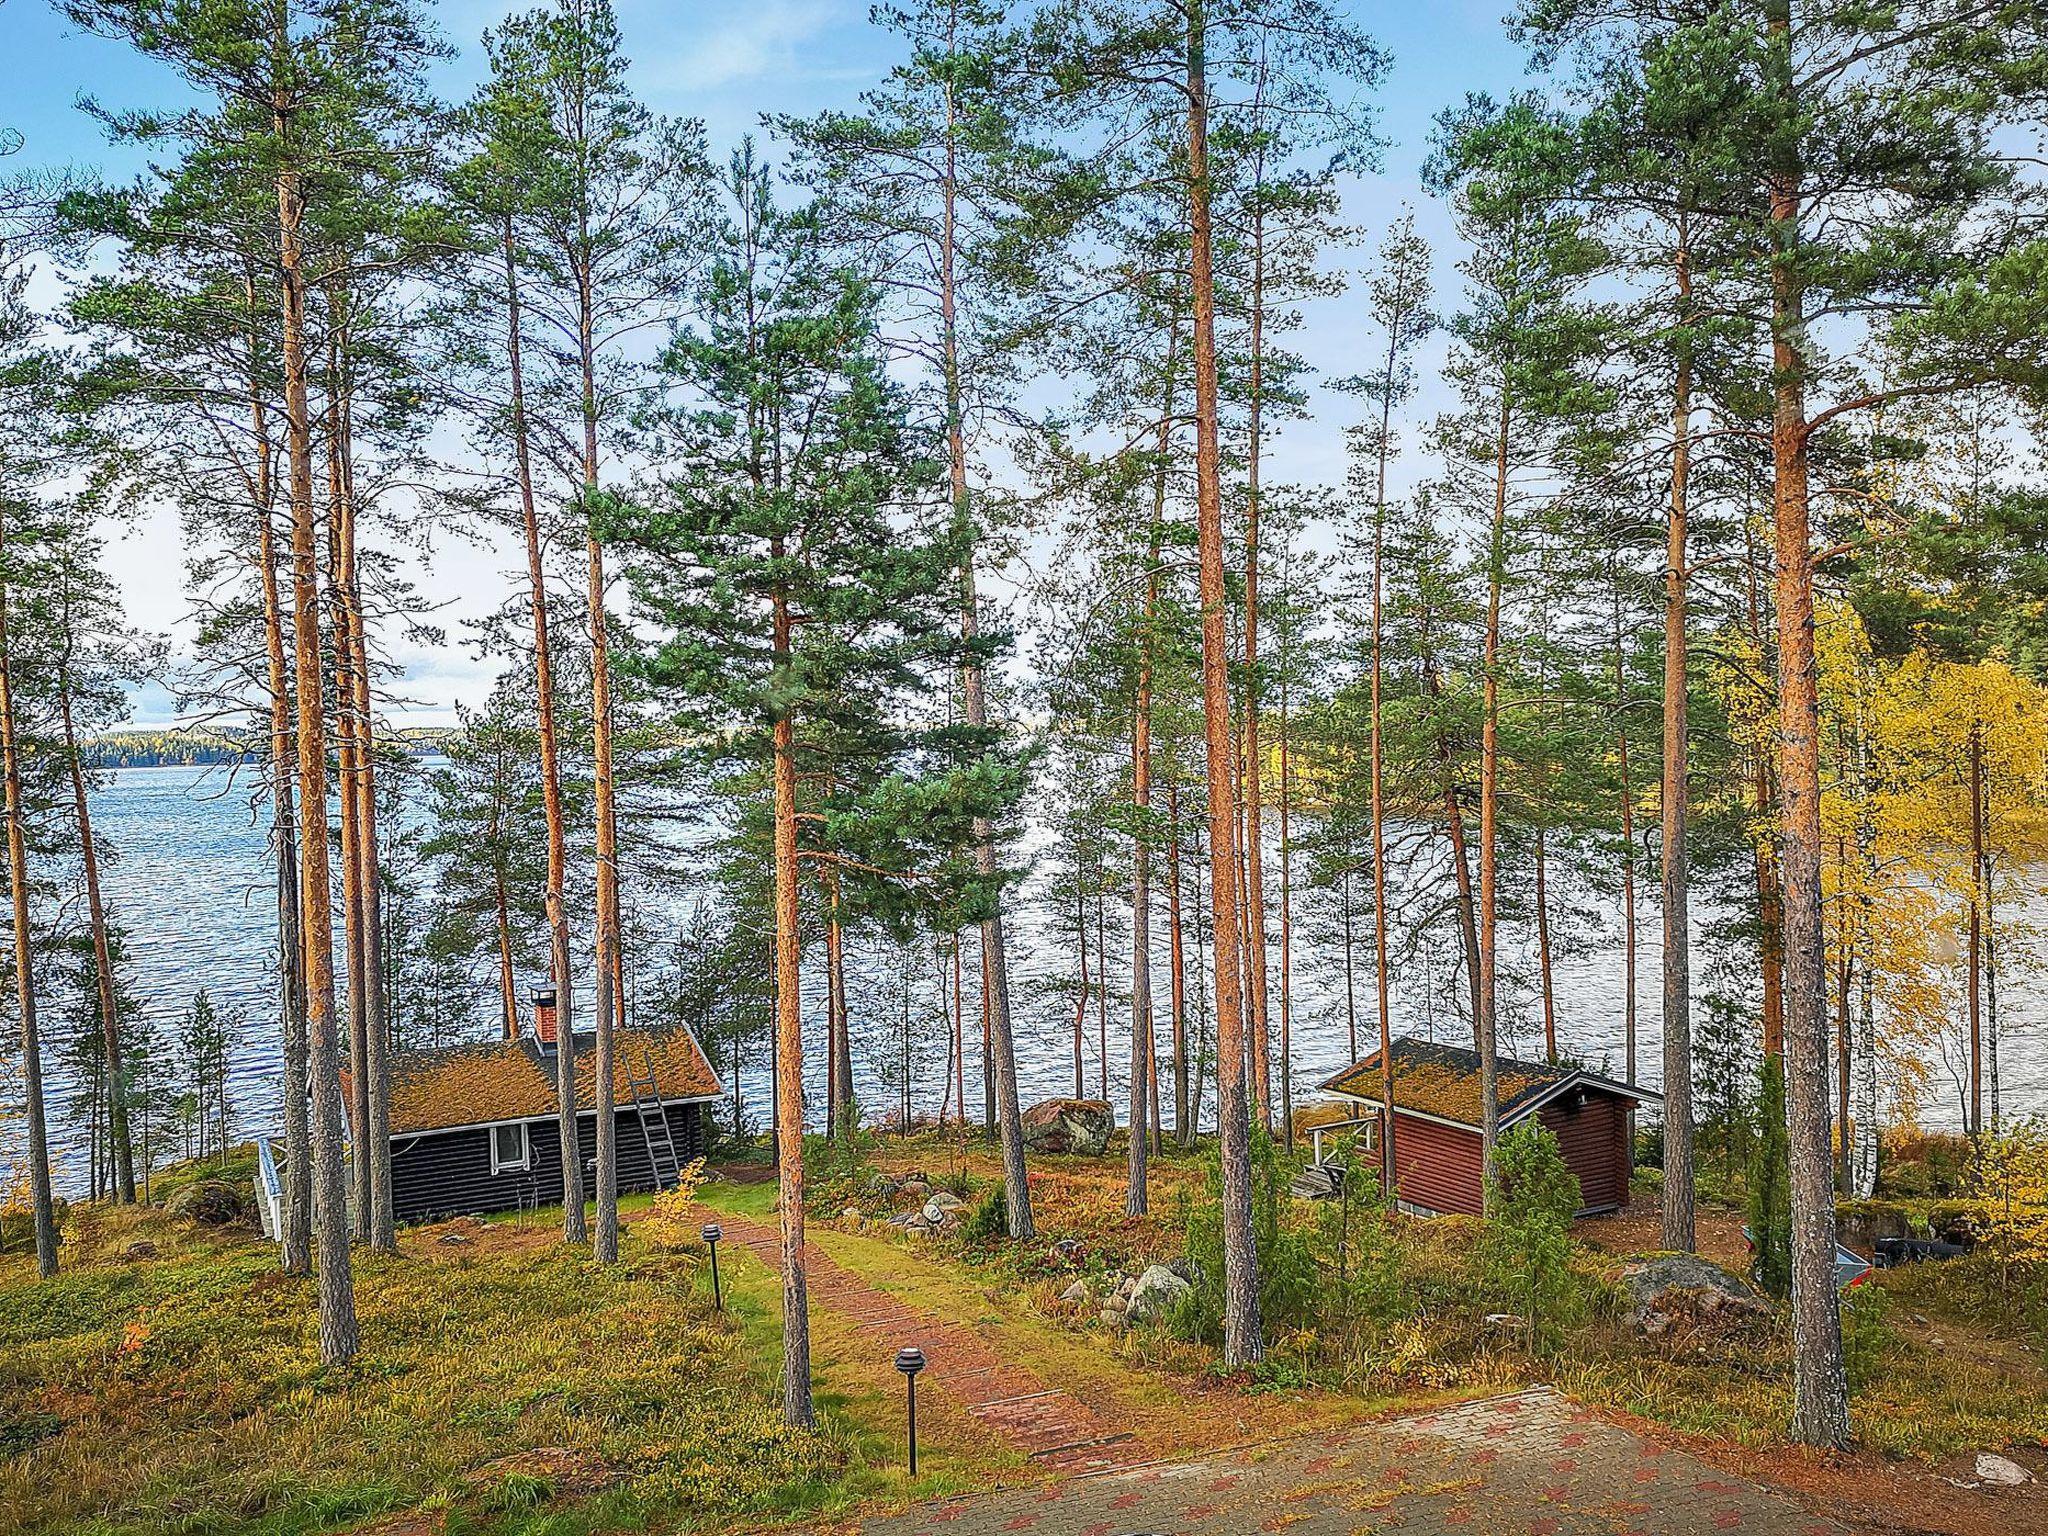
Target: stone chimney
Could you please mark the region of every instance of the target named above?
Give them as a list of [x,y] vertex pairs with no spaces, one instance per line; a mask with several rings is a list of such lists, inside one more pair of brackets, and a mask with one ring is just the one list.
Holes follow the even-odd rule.
[[536,1040],[544,1046],[554,1046],[557,1040],[557,991],[554,985],[544,985],[533,990],[534,1019],[533,1030]]

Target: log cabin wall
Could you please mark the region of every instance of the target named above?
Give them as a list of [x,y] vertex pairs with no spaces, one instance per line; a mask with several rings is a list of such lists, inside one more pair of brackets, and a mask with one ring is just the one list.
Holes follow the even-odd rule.
[[[490,1126],[393,1137],[393,1212],[400,1223],[416,1223],[462,1215],[477,1215],[560,1204],[562,1187],[558,1126],[552,1119],[528,1121],[529,1167],[493,1174]],[[657,1180],[637,1115],[629,1112],[616,1115],[619,1193],[646,1193],[657,1188]],[[669,1104],[663,1107],[679,1159],[686,1163],[707,1151],[705,1104]],[[586,1198],[594,1198],[595,1114],[581,1114],[578,1125]]]

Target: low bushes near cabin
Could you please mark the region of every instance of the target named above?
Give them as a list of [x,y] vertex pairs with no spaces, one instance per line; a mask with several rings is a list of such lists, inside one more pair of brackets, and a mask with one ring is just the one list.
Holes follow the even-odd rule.
[[680,1251],[696,1245],[700,1240],[703,1216],[693,1207],[706,1178],[705,1158],[699,1157],[680,1167],[675,1183],[654,1196],[642,1221],[642,1231],[655,1246],[671,1251]]
[[1501,1134],[1495,1149],[1488,1202],[1491,1213],[1485,1224],[1480,1258],[1488,1280],[1500,1292],[1515,1298],[1530,1353],[1541,1353],[1560,1343],[1563,1329],[1581,1320],[1587,1307],[1586,1288],[1573,1273],[1573,1243],[1569,1232],[1580,1203],[1580,1183],[1568,1168],[1554,1135],[1537,1120],[1526,1119]]

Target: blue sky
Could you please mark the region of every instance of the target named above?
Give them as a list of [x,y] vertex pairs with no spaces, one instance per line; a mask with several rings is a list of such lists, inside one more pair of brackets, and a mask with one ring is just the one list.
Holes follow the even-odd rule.
[[[849,102],[888,66],[893,40],[869,27],[864,0],[620,0],[617,9],[639,91],[656,111],[703,118],[714,146],[729,145],[768,113],[800,113]],[[1522,58],[1503,33],[1504,0],[1427,0],[1420,4],[1356,4],[1351,16],[1393,54],[1394,67],[1378,96],[1382,135],[1390,140],[1383,171],[1347,187],[1347,219],[1367,229],[1369,245],[1405,203],[1414,204],[1422,231],[1438,246],[1441,295],[1454,289],[1456,255],[1442,214],[1420,190],[1418,173],[1433,115],[1469,90],[1511,91],[1524,79]],[[91,166],[118,177],[142,168],[131,151],[114,152],[77,103],[88,94],[115,108],[174,102],[176,87],[166,73],[121,45],[79,33],[43,0],[0,0],[0,54],[8,79],[0,119],[25,137],[18,163]],[[136,622],[177,636],[184,624],[183,596],[164,575],[177,559],[175,522],[165,514],[145,519],[116,538],[110,552]],[[449,627],[494,602],[514,578],[510,552],[443,545],[419,576],[429,591],[450,593]],[[402,651],[409,706],[423,718],[445,718],[457,699],[481,699],[487,674],[459,645]],[[1342,476],[1341,430],[1354,407],[1325,396],[1311,421],[1290,426],[1276,444],[1274,480],[1331,484]],[[449,98],[466,94],[478,76],[481,32],[517,6],[455,0],[434,8],[440,30],[457,51],[438,71],[437,86]],[[1340,298],[1312,307],[1300,344],[1311,363],[1334,373],[1353,372],[1361,335],[1356,301]],[[162,718],[168,701],[152,691],[137,698],[141,718]],[[1417,410],[1426,416],[1436,404],[1426,393]]]

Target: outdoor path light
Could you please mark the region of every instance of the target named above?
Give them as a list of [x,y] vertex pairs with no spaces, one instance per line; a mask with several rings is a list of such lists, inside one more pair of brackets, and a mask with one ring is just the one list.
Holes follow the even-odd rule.
[[900,1349],[895,1358],[895,1368],[905,1376],[907,1388],[908,1439],[908,1462],[910,1475],[915,1478],[917,1470],[916,1396],[915,1383],[917,1375],[926,1367],[926,1358],[921,1350],[913,1346]]
[[709,1248],[714,1294],[714,1304],[716,1309],[722,1310],[722,1291],[717,1254],[717,1246],[723,1235],[721,1226],[715,1223],[707,1223],[702,1227],[700,1235]]

